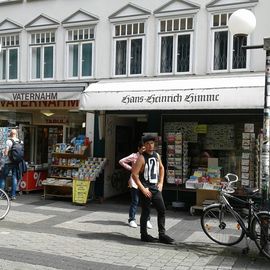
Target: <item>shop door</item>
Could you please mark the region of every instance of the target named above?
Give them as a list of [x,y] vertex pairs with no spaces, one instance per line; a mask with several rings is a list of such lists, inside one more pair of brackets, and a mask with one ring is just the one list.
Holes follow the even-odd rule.
[[133,136],[133,129],[132,127],[124,126],[116,126],[116,135],[115,154],[115,168],[121,168],[121,166],[119,164],[119,160],[124,157],[130,155],[133,151],[134,153]]
[[36,126],[27,125],[21,124],[20,126],[19,124],[19,129],[22,133],[22,139],[24,143],[24,160],[28,162],[29,163],[35,163],[36,161],[35,154],[35,150],[36,132]]
[[53,146],[57,143],[63,143],[63,126],[37,126],[37,132],[36,139],[37,137],[36,144],[36,160],[37,164],[47,163],[51,164],[51,158],[52,158],[51,154],[53,150]]

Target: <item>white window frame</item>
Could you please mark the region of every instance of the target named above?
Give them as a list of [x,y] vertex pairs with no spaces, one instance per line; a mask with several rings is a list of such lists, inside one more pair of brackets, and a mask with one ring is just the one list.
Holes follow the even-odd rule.
[[[156,71],[158,76],[177,75],[185,75],[192,74],[193,72],[194,45],[193,43],[194,41],[194,26],[195,16],[183,16],[181,15],[177,17],[164,18],[160,18],[157,22],[158,36],[158,55]],[[177,56],[178,40],[178,36],[180,36],[181,35],[190,35],[190,52],[189,59],[189,71],[183,72],[177,72]],[[161,38],[166,36],[173,36],[173,51],[172,68],[172,72],[161,72]],[[161,21],[166,21],[165,24],[165,29],[167,26],[167,22],[168,20],[172,20],[172,26],[174,22],[174,20],[179,20],[179,25],[178,30],[166,31],[162,31],[161,33],[160,27]],[[189,18],[192,18],[192,29],[180,29],[181,21],[181,20],[185,19],[186,21],[186,28],[187,26],[187,22]]]
[[[18,47],[4,47],[6,48],[2,48],[1,54],[3,54],[3,51],[6,51],[6,79],[0,79],[0,82],[10,82],[19,81],[19,72],[20,58],[19,60],[20,52],[20,48]],[[9,76],[9,54],[11,49],[17,49],[17,78],[15,79],[10,79]]]
[[[55,80],[56,66],[56,33],[55,31],[47,30],[43,30],[45,31],[35,32],[30,32],[29,35],[29,65],[30,69],[29,74],[29,80],[32,81],[50,81]],[[46,48],[47,47],[52,47],[53,49],[53,67],[52,74],[53,74],[51,78],[45,78],[44,75],[44,66],[45,62],[44,57],[44,48]],[[40,78],[32,78],[32,69],[33,71],[32,60],[33,59],[32,52],[33,48],[40,48],[41,50],[40,74]],[[44,42],[41,42],[42,34],[44,37]],[[32,42],[32,35],[34,35],[34,42]],[[49,38],[49,41],[47,41],[47,38]]]
[[[66,79],[72,80],[76,80],[89,79],[94,78],[95,70],[94,71],[95,63],[95,47],[96,29],[95,25],[87,25],[83,27],[74,28],[70,28],[66,29],[66,47],[65,45],[66,54],[65,75]],[[83,44],[92,44],[92,55],[91,72],[91,76],[82,76],[82,50]],[[69,67],[69,60],[70,62],[69,53],[69,46],[72,45],[78,45],[78,76],[70,76],[69,73],[70,72]],[[91,28],[93,31],[93,37],[89,37],[89,39],[85,39],[69,40],[68,36],[70,31],[74,32],[75,31],[79,32],[81,30],[85,31],[84,30],[86,29],[90,30],[89,31],[89,35],[91,32]]]
[[[113,76],[116,77],[135,77],[142,76],[144,73],[144,61],[145,41],[145,37],[143,36],[131,36],[129,37],[124,37],[114,38],[113,55]],[[142,41],[142,50],[141,69],[141,73],[135,74],[131,74],[130,72],[131,52],[131,41],[137,39],[141,39]],[[118,75],[116,73],[116,45],[117,41],[123,41],[124,39],[127,43],[126,63],[126,73],[121,75],[122,74]]]
[[[66,78],[69,79],[73,80],[76,79],[84,79],[93,78],[94,76],[93,77],[94,69],[93,71],[94,65],[94,60],[95,42],[93,41],[79,41],[75,42],[68,42],[66,45],[66,60],[67,58],[66,65]],[[83,44],[91,44],[92,46],[92,58],[91,69],[92,73],[91,76],[83,76],[82,73],[82,50]],[[70,61],[69,54],[69,46],[71,45],[78,45],[78,68],[78,76],[70,76],[69,73],[69,59]]]
[[[194,35],[193,31],[180,31],[182,32],[172,33],[165,33],[159,34],[159,42],[158,49],[159,47],[158,56],[158,66],[157,71],[158,69],[158,75],[162,76],[165,75],[175,75],[175,74],[179,75],[184,74],[182,75],[190,74],[192,73],[193,67],[193,33]],[[180,35],[190,35],[190,52],[189,67],[189,71],[185,72],[177,72],[177,56],[178,40],[178,36],[182,36]],[[172,36],[173,38],[173,51],[172,68],[172,72],[165,72],[167,73],[161,72],[160,66],[161,68],[161,41],[162,37],[166,37],[167,36]]]
[[[15,33],[16,34],[6,34],[0,37],[0,39],[2,54],[4,50],[5,52],[6,50],[6,75],[6,79],[0,79],[0,82],[12,82],[19,81],[20,79],[20,35]],[[17,78],[15,79],[10,79],[9,68],[9,58],[10,50],[12,50],[13,49],[17,49]],[[7,43],[7,38],[11,43],[11,37],[13,37],[13,42],[17,40],[16,37],[18,37],[18,40],[19,44],[10,44],[9,42],[9,45],[3,44],[1,43],[4,39],[5,40],[4,43]]]
[[[214,15],[227,13],[228,14],[233,12],[218,12],[220,13],[210,14],[211,18],[210,22],[211,38],[211,43],[210,41],[211,46],[211,50],[210,54],[211,54],[210,72],[213,73],[219,73],[236,72],[249,71],[250,69],[250,54],[249,50],[246,50],[246,68],[237,69],[233,69],[232,64],[233,66],[233,36],[230,32],[228,28],[228,26],[225,26],[213,27],[213,21]],[[228,33],[227,55],[227,69],[221,70],[215,70],[214,67],[214,62],[215,34],[217,32],[221,32],[223,31],[227,31]],[[250,36],[248,36],[247,39],[247,45],[251,44],[250,43]]]
[[[145,63],[146,37],[146,33],[147,23],[144,19],[139,21],[119,22],[112,24],[112,31],[113,43],[112,50],[113,48],[112,57],[113,57],[112,62],[112,77],[118,78],[129,77],[140,77],[144,76],[145,72]],[[137,39],[141,39],[142,41],[142,46],[141,67],[141,73],[135,74],[131,74],[130,72],[131,54],[131,41]],[[127,42],[126,64],[126,73],[124,74],[117,75],[116,72],[116,45],[117,41],[122,41],[124,40],[128,41]],[[132,25],[131,31],[132,33],[131,34],[121,35],[121,32],[119,35],[115,35],[115,27],[119,25],[121,29],[121,25],[126,25],[126,33],[127,31],[127,25]],[[135,24],[138,25],[138,31],[137,33],[133,33]],[[140,31],[140,24],[144,25],[144,31],[142,34]]]
[[[47,81],[54,80],[55,78],[55,45],[53,44],[43,44],[39,45],[35,44],[36,45],[30,45],[29,64],[30,62],[30,81]],[[47,47],[53,47],[53,76],[50,78],[44,78],[44,57],[44,48]],[[40,48],[41,50],[41,55],[40,72],[40,78],[32,78],[32,49],[34,48]]]

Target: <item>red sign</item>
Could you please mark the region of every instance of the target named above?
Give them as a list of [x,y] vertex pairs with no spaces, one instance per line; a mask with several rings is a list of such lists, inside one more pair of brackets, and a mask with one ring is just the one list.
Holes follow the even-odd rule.
[[19,185],[20,191],[26,191],[39,190],[43,189],[42,182],[44,180],[47,178],[47,171],[45,170],[41,170],[39,171],[27,171],[24,175]]

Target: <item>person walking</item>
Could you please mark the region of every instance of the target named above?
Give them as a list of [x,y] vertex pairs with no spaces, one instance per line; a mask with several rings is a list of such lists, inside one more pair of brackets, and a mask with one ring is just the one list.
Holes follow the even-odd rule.
[[[130,189],[131,198],[131,202],[129,210],[129,217],[128,222],[130,227],[135,228],[137,228],[136,218],[135,217],[137,209],[139,203],[139,199],[138,186],[134,183],[136,182],[132,179],[132,175],[130,175],[128,185]],[[143,153],[144,149],[144,147],[141,141],[138,143],[137,150],[139,150],[135,153],[130,154],[130,155],[119,160],[119,164],[126,169],[131,172],[133,164],[135,164],[136,161],[139,156]],[[147,222],[147,228],[151,229],[152,228],[152,224],[150,222],[150,216]]]
[[4,147],[3,153],[4,165],[1,172],[0,186],[3,190],[5,187],[6,178],[11,170],[12,174],[11,193],[11,200],[16,200],[16,194],[18,178],[22,176],[22,173],[24,173],[26,169],[24,163],[24,162],[25,161],[16,163],[9,158],[9,153],[14,143],[21,143],[22,145],[22,141],[19,140],[17,136],[17,130],[13,128],[10,132],[10,137],[6,142],[5,149]]
[[163,184],[164,178],[164,168],[161,160],[159,155],[154,150],[154,146],[155,138],[151,135],[147,135],[142,138],[143,143],[145,147],[145,151],[138,158],[132,169],[132,177],[135,181],[138,187],[140,192],[141,206],[142,208],[140,220],[140,225],[141,241],[148,242],[157,242],[158,239],[153,237],[147,233],[147,220],[150,214],[151,202],[157,211],[158,215],[158,221],[159,242],[167,244],[172,244],[175,240],[165,234],[165,206],[164,201],[162,195]]

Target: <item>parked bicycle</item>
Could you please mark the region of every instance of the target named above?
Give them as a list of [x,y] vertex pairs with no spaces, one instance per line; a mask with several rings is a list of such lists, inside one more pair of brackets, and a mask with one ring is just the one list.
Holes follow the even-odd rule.
[[4,219],[5,217],[8,213],[10,209],[10,199],[6,192],[4,190],[0,189],[0,220]]
[[[258,191],[259,190],[250,190],[246,200],[241,199],[231,195],[236,190],[231,186],[238,181],[238,176],[234,174],[228,174],[224,177],[227,181],[220,192],[220,203],[213,204],[204,208],[201,218],[201,225],[204,232],[211,240],[221,245],[230,246],[238,243],[246,236],[247,246],[243,251],[247,253],[249,249],[247,238],[249,238],[254,241],[259,250],[270,260],[270,213],[266,211],[260,211],[255,205],[253,198]],[[241,205],[248,210],[248,214],[244,217],[241,216],[228,201],[232,200]]]

